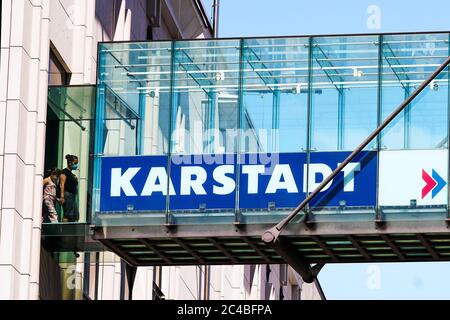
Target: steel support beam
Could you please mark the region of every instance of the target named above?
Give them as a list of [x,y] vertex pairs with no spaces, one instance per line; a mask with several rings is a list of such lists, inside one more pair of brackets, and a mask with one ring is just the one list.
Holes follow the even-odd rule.
[[109,248],[115,253],[118,255],[125,261],[133,266],[137,266],[138,264],[138,262],[130,255],[124,251],[118,248],[120,247],[117,246],[112,244],[112,242],[108,240],[104,239],[100,240],[103,244]]
[[225,247],[214,239],[213,238],[209,238],[208,241],[212,243],[218,249],[229,259],[233,262],[231,263],[237,264],[238,262],[238,261]]
[[312,269],[310,264],[300,253],[288,240],[283,237],[280,237],[277,242],[279,245],[276,249],[276,251],[286,262],[288,264],[299,274],[306,283],[312,283],[316,277]]
[[357,242],[353,236],[350,235],[346,236],[346,237],[358,251],[366,260],[370,260],[370,256],[367,253],[365,249],[360,246],[358,242]]
[[330,256],[333,261],[337,261],[338,260],[336,256],[322,241],[319,237],[320,236],[312,236],[313,241],[317,243],[322,250],[328,255]]
[[127,264],[125,264],[125,272],[127,280],[129,297],[128,296],[128,300],[133,300],[133,289],[136,277],[137,271],[137,267],[133,267]]
[[401,260],[405,260],[405,256],[404,255],[400,250],[395,244],[388,236],[383,234],[384,235],[381,235],[382,238],[394,252],[399,258]]
[[203,258],[202,258],[193,250],[186,244],[180,240],[176,238],[172,239],[181,247],[186,251],[193,257],[198,260],[201,264],[206,264]]
[[[431,219],[427,220],[426,217],[429,212],[425,211],[414,211],[415,214],[421,213],[425,219],[413,221],[392,220],[386,221],[385,229],[379,230],[374,228],[373,221],[333,221],[316,223],[315,229],[307,229],[299,223],[295,223],[289,224],[283,231],[283,235],[291,237],[302,236],[306,238],[315,235],[321,236],[346,235],[358,235],[377,236],[381,234],[416,234],[420,233],[427,234],[449,234],[449,228],[445,221],[446,213],[444,209],[440,214],[443,220]],[[171,237],[175,237],[179,239],[197,237],[200,233],[204,238],[229,237],[254,237],[260,235],[271,226],[269,223],[261,224],[249,224],[242,228],[237,229],[232,223],[228,224],[219,224],[179,225],[172,232]],[[136,222],[136,226],[131,227],[127,226],[110,226],[106,228],[99,228],[95,230],[93,241],[97,240],[138,238],[159,239],[167,239],[167,230],[163,227],[159,225],[145,225],[141,222],[140,227]]]
[[172,260],[169,258],[159,250],[152,245],[148,240],[144,239],[139,239],[139,241],[143,244],[149,249],[157,255],[168,264],[172,264]]
[[272,262],[271,261],[263,251],[254,244],[246,237],[242,237],[243,241],[245,242],[257,253],[268,263]]
[[429,240],[426,240],[422,234],[417,234],[417,238],[421,241],[422,245],[425,247],[428,252],[433,258],[433,259],[440,260],[440,258],[438,254],[432,247],[428,241]]

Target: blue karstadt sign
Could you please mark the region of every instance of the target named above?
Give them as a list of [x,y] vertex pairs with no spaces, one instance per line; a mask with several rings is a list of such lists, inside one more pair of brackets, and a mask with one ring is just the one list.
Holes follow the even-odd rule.
[[[170,197],[170,210],[227,209],[234,210],[238,198],[240,209],[294,208],[305,198],[307,192],[313,190],[348,156],[349,152],[318,152],[310,154],[310,162],[308,166],[306,153],[252,154],[240,155],[239,162],[236,155],[208,155],[174,156],[170,159],[165,156],[102,157],[100,212],[144,211],[165,211],[168,197]],[[320,207],[337,206],[345,201],[346,206],[374,206],[376,199],[376,152],[362,152],[322,191],[311,204]]]

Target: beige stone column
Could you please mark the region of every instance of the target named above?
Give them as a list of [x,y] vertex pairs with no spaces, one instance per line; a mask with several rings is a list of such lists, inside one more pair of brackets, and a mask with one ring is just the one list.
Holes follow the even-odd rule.
[[0,90],[0,240],[0,299],[38,299],[39,265],[41,222],[41,202],[45,136],[49,35],[49,0],[3,0],[2,4]]

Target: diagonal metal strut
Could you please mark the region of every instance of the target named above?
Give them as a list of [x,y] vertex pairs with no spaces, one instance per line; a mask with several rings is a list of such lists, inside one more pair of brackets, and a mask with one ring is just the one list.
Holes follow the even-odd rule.
[[285,218],[276,225],[270,229],[266,230],[262,236],[262,240],[265,244],[270,246],[295,270],[300,274],[305,282],[312,283],[317,275],[312,269],[307,260],[303,258],[298,250],[280,235],[283,230],[296,215],[301,212],[316,195],[321,192],[323,188],[339,174],[346,166],[349,163],[398,115],[443,71],[450,63],[450,57],[448,57],[433,73],[377,127],[346,159],[311,193]]

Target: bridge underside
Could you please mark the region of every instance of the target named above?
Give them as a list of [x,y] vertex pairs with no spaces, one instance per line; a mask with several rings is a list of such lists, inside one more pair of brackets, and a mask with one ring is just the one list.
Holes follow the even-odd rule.
[[[131,266],[178,265],[273,264],[284,263],[283,259],[270,247],[264,244],[261,239],[262,233],[274,224],[242,225],[229,225],[185,225],[174,227],[154,226],[126,227],[122,226],[100,227],[95,229],[94,238],[121,257]],[[358,222],[340,222],[300,223],[290,224],[283,232],[283,237],[297,249],[297,254],[302,256],[308,263],[341,263],[431,261],[450,261],[450,231],[447,220],[425,221],[396,221],[377,223],[372,221]]]

